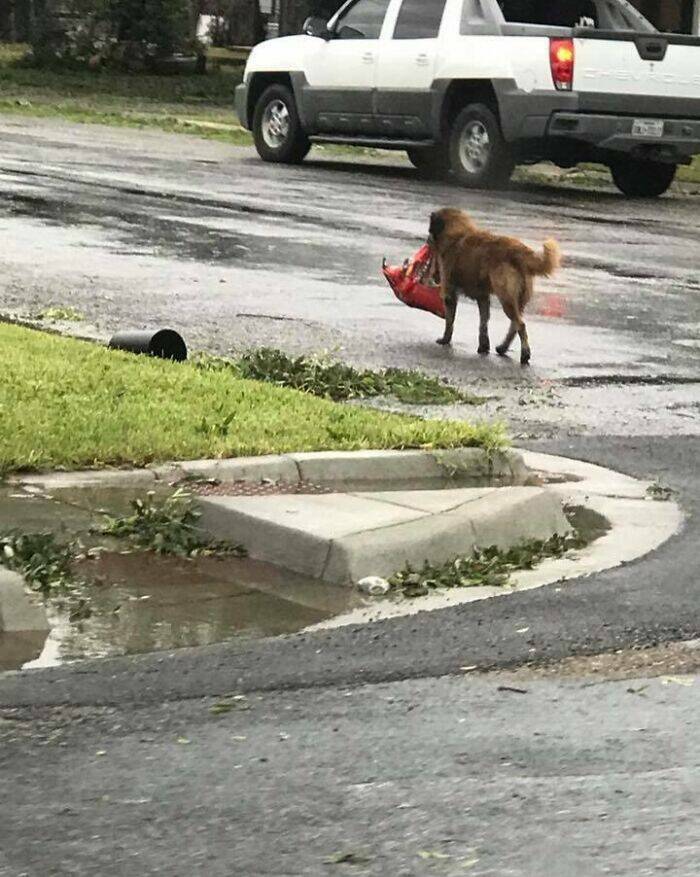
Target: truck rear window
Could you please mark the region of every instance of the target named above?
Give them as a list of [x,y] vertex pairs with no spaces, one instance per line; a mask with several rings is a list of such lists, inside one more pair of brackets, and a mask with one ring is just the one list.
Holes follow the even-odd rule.
[[562,27],[575,27],[583,23],[593,22],[595,27],[598,23],[596,4],[590,0],[565,0],[553,4],[550,0],[503,0],[499,4],[507,22],[515,23]]

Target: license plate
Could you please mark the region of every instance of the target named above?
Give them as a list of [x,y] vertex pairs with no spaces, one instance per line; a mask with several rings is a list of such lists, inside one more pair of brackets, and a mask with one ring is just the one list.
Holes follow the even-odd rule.
[[661,120],[647,119],[634,119],[632,127],[632,135],[637,137],[652,138],[659,138],[663,136],[664,132],[664,122]]

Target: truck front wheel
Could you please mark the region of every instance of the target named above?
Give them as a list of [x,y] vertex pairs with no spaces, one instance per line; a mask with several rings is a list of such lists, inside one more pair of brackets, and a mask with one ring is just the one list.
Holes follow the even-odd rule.
[[264,161],[277,163],[296,164],[302,162],[312,147],[302,128],[292,92],[284,85],[276,84],[268,87],[263,93],[256,104],[253,119],[253,132],[255,144],[258,154]]
[[669,188],[674,180],[677,169],[676,165],[647,160],[634,159],[626,157],[610,164],[611,174],[616,185],[621,192],[631,198],[648,198],[657,197],[665,193]]
[[453,172],[461,184],[469,188],[497,188],[505,185],[510,178],[515,164],[510,146],[504,139],[498,119],[492,110],[486,105],[475,103],[467,106],[458,113],[451,127],[449,145],[450,164]]

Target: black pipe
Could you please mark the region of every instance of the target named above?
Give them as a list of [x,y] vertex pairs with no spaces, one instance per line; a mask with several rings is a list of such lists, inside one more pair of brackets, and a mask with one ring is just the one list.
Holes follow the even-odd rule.
[[138,354],[145,354],[159,358],[181,362],[187,359],[187,348],[183,339],[176,331],[169,329],[143,330],[118,332],[109,340],[109,347]]

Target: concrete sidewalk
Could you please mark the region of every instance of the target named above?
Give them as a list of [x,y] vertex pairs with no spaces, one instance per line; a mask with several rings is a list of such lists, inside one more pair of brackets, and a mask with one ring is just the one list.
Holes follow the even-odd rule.
[[409,563],[419,568],[426,562],[439,564],[472,552],[475,548],[496,545],[505,549],[532,538],[542,540],[571,531],[557,494],[546,489],[533,487],[504,487],[370,492],[315,495],[220,496],[202,498],[202,528],[215,538],[244,543],[250,556],[335,584],[350,584],[370,575],[389,577]]

